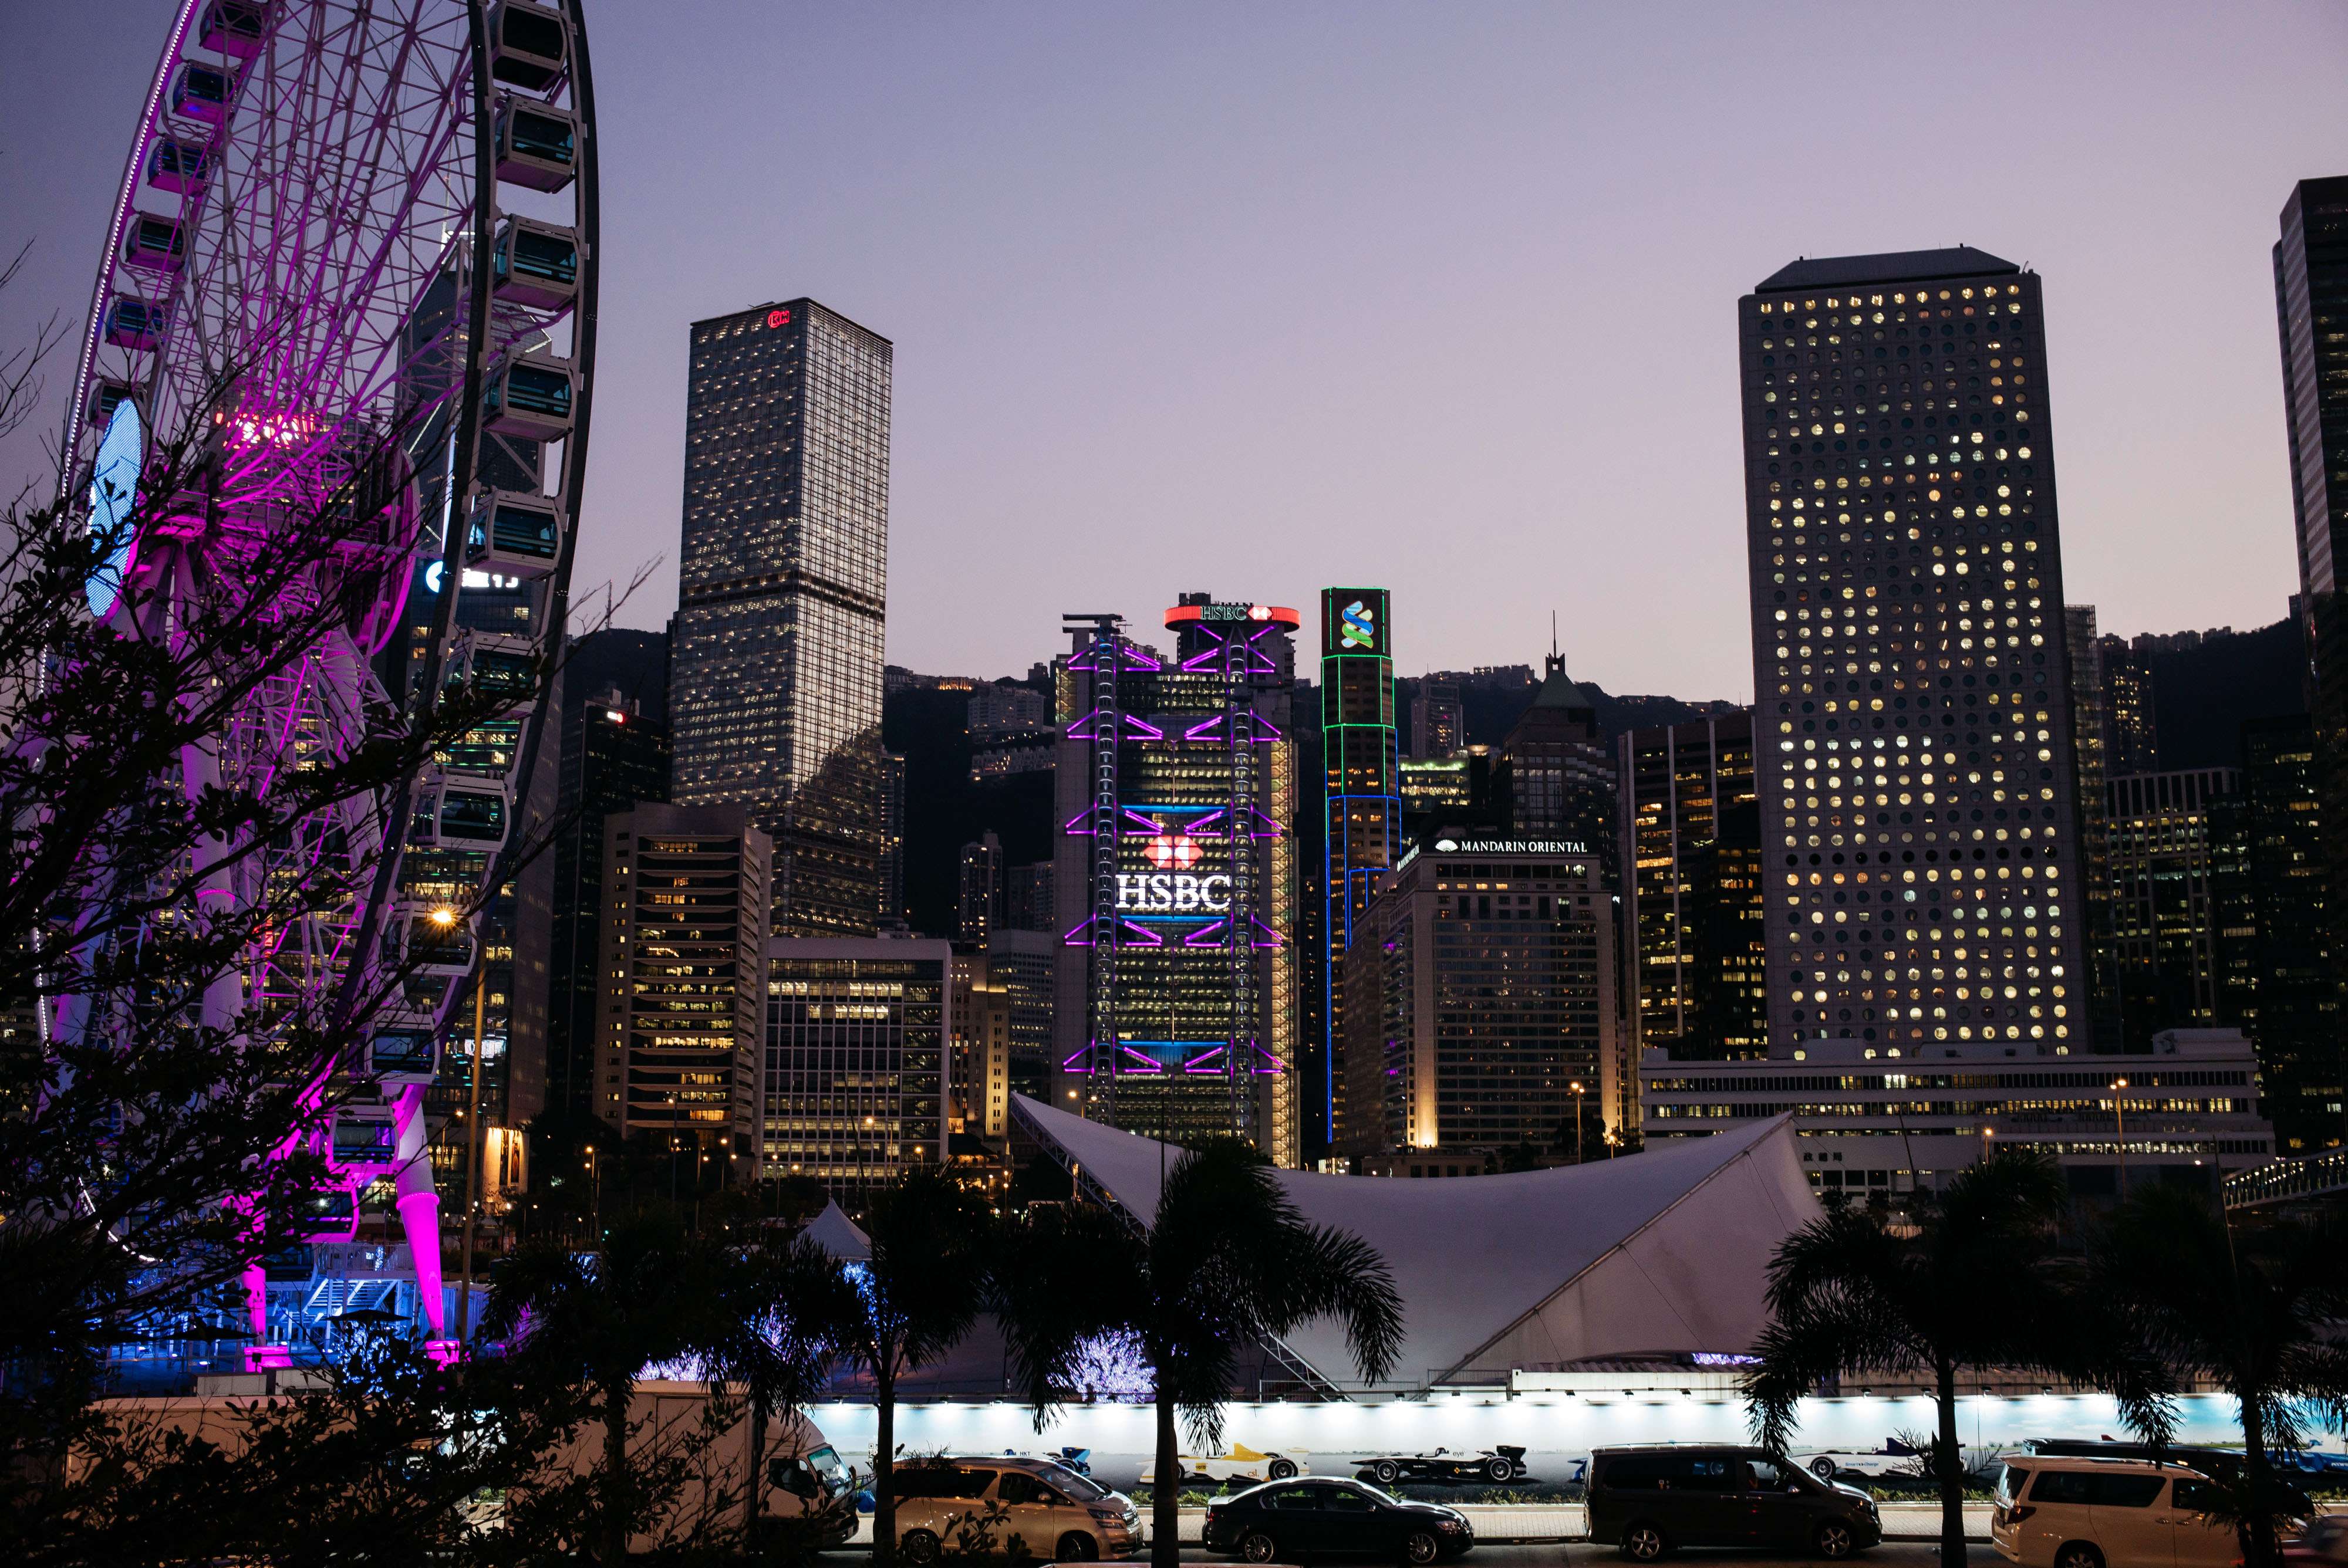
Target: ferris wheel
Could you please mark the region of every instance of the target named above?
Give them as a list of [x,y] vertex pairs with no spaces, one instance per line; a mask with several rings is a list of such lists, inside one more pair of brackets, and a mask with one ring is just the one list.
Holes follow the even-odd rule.
[[[304,630],[295,657],[184,758],[185,788],[266,793],[298,758],[348,758],[453,682],[514,694],[482,727],[486,742],[447,749],[413,778],[310,813],[262,845],[197,866],[201,896],[252,907],[287,877],[341,878],[351,897],[271,929],[202,999],[203,1023],[232,1036],[279,1017],[343,1010],[367,1043],[350,1059],[321,1064],[317,1094],[335,1093],[329,1130],[299,1134],[329,1162],[336,1185],[305,1235],[314,1243],[354,1238],[369,1184],[391,1183],[437,1355],[448,1355],[425,1095],[441,1064],[451,1004],[479,968],[481,893],[499,883],[542,726],[544,667],[559,653],[585,455],[594,346],[596,160],[582,0],[184,0],[165,45],[129,156],[95,286],[64,443],[66,498],[102,521],[156,473],[160,448],[193,440],[201,463],[139,510],[139,528],[90,582],[90,610],[125,636],[170,637],[175,607],[272,570],[271,600]],[[284,1363],[289,1348],[271,1344],[259,1267],[245,1276],[253,1367]],[[503,625],[467,624],[465,594],[489,587],[532,610]],[[314,612],[356,579],[372,586],[348,616]],[[57,1028],[105,1029],[69,1001],[57,1004]],[[433,865],[429,897],[400,870],[403,856]],[[324,528],[331,542],[305,555],[288,535]],[[370,968],[401,976],[379,995],[357,982]]]

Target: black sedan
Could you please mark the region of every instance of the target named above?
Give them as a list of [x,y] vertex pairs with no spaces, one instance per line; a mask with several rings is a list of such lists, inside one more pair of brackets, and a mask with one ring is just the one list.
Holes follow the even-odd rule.
[[1327,1478],[1306,1478],[1264,1483],[1210,1504],[1204,1525],[1203,1542],[1208,1551],[1257,1563],[1319,1557],[1359,1557],[1397,1560],[1416,1568],[1465,1554],[1474,1545],[1471,1527],[1463,1513],[1447,1507],[1401,1501],[1363,1482]]

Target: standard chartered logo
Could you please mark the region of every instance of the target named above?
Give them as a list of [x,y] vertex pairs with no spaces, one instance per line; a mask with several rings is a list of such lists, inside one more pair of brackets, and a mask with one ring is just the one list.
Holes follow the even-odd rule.
[[1376,630],[1375,616],[1363,600],[1357,600],[1344,608],[1341,614],[1340,638],[1342,646],[1347,648],[1373,649],[1375,643]]

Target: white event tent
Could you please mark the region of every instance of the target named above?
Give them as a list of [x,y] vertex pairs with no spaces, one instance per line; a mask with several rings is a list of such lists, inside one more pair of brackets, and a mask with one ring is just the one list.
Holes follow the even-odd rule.
[[[1406,1305],[1406,1340],[1396,1368],[1378,1391],[1507,1382],[1510,1370],[1557,1370],[1613,1359],[1746,1351],[1766,1323],[1766,1267],[1778,1243],[1821,1213],[1799,1162],[1790,1117],[1781,1117],[1653,1152],[1550,1170],[1452,1179],[1412,1180],[1278,1171],[1275,1176],[1306,1221],[1357,1233],[1385,1257]],[[1156,1208],[1161,1173],[1180,1150],[1017,1096],[1013,1108],[1022,1125],[1093,1189],[1147,1223]],[[1365,1393],[1335,1321],[1311,1323],[1285,1341],[1288,1357],[1338,1390]]]

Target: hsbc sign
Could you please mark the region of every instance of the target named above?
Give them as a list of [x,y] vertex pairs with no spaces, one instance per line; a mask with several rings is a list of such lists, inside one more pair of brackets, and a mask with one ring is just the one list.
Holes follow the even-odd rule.
[[1188,873],[1118,874],[1116,906],[1119,912],[1151,914],[1228,914],[1231,901],[1231,876],[1221,874],[1200,876]]

